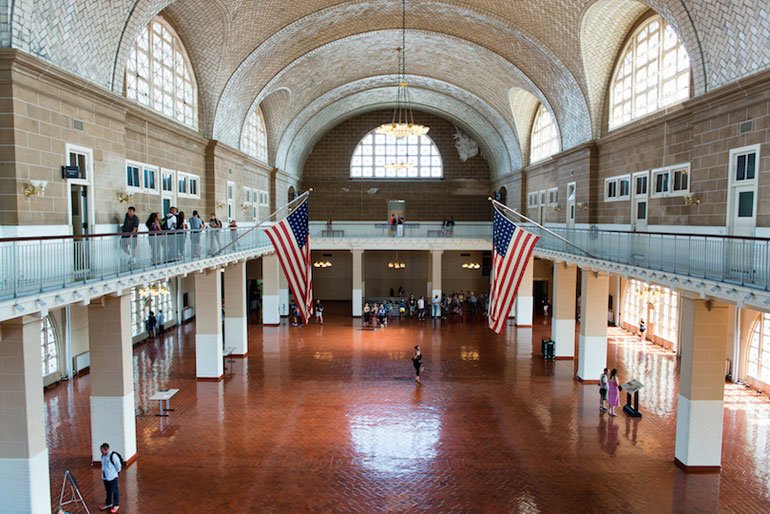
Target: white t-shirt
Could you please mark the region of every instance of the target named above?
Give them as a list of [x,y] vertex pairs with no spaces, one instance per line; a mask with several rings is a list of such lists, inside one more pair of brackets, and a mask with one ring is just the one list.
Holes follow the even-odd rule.
[[423,309],[424,307],[424,301],[421,297],[417,302],[418,309]]

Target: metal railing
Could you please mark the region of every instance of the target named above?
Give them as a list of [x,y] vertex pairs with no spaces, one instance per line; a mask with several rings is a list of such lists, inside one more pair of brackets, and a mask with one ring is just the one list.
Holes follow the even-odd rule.
[[[716,236],[683,234],[628,232],[592,229],[573,229],[548,227],[548,229],[586,251],[597,259],[692,277],[706,279],[770,291],[770,239],[728,236]],[[540,236],[537,247],[581,256],[585,255],[536,225],[522,224],[523,228]]]
[[415,238],[444,238],[448,237],[463,238],[490,239],[492,234],[492,226],[490,222],[458,222],[452,228],[442,227],[442,222],[408,222],[403,225],[402,236],[399,236],[397,228],[393,228],[386,222],[335,222],[330,223],[326,222],[310,222],[310,237],[371,238],[396,237]]
[[[16,298],[29,295],[176,265],[187,262],[248,250],[273,248],[263,229],[251,230],[248,226],[218,229],[148,232],[141,232],[129,236],[121,234],[27,238],[0,239],[0,299]],[[226,246],[237,239],[237,244]]]

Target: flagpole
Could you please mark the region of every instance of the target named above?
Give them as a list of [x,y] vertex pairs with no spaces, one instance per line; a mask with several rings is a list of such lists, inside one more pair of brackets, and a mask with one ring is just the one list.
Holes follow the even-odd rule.
[[232,241],[220,249],[214,256],[216,256],[223,252],[225,249],[237,243],[242,238],[269,221],[280,212],[286,209],[290,209],[293,204],[300,203],[300,201],[309,196],[309,195],[314,190],[310,188],[283,206],[260,221],[248,230]]
[[490,197],[488,198],[494,206],[498,206],[514,214],[520,218],[528,222],[533,224],[553,236],[572,247],[592,258],[596,258],[595,256],[583,249],[561,236],[515,210]]

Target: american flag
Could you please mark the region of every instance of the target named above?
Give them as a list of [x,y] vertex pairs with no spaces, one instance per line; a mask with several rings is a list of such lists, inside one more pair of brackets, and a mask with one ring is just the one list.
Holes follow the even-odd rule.
[[313,310],[311,261],[309,245],[309,232],[308,223],[309,219],[308,206],[307,197],[295,210],[284,219],[265,230],[275,249],[285,276],[286,276],[299,311],[305,323],[307,323]]
[[529,262],[530,256],[539,237],[529,233],[514,224],[495,207],[493,226],[493,255],[490,299],[488,311],[489,321],[489,327],[498,334],[501,333],[511,311],[522,277]]

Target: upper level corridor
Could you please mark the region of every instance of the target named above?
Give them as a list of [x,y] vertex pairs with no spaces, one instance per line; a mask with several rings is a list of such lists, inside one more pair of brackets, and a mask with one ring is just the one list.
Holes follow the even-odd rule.
[[[0,239],[0,320],[79,301],[85,296],[95,297],[159,280],[270,253],[273,248],[262,227],[252,227],[161,232],[154,235],[143,231],[132,237],[114,235]],[[552,227],[550,233],[533,224],[523,224],[525,228],[540,236],[534,255],[552,260],[571,262],[585,267],[699,292],[730,302],[764,308],[770,303],[770,239],[704,235],[614,231],[610,230]],[[491,250],[491,222],[459,222],[449,230],[437,222],[409,222],[396,231],[383,222],[310,222],[311,248],[318,250],[373,250],[392,249],[425,250]]]
[[[216,383],[195,381],[195,321],[134,347],[133,362],[138,460],[121,474],[121,512],[480,512],[574,512],[579,504],[584,512],[767,512],[770,508],[770,412],[766,395],[726,384],[722,470],[716,474],[685,473],[673,463],[679,376],[677,355],[615,329],[609,329],[607,365],[618,368],[622,382],[636,377],[645,385],[639,402],[644,418],[611,417],[598,411],[598,387],[574,381],[574,361],[543,361],[539,355],[539,339],[549,336],[551,327],[538,317],[533,328],[507,327],[504,336],[495,336],[482,321],[393,321],[383,330],[368,329],[349,317],[350,304],[327,302],[324,325],[265,327],[250,322],[248,356],[229,364],[224,380]],[[103,489],[98,466],[91,466],[89,431],[89,374],[49,389],[45,394],[51,489],[58,499],[63,469],[70,468],[76,477],[91,508],[103,499]],[[158,389],[179,388],[170,418],[156,418],[157,404],[148,400]],[[424,386],[415,386],[410,358],[413,344],[420,344],[424,355]]]

